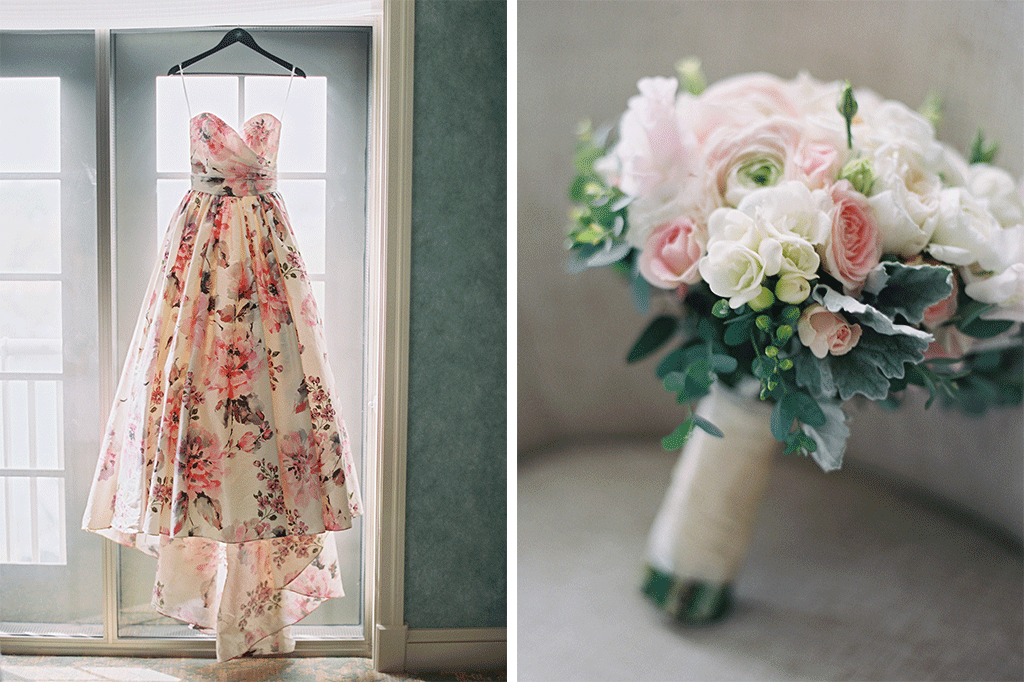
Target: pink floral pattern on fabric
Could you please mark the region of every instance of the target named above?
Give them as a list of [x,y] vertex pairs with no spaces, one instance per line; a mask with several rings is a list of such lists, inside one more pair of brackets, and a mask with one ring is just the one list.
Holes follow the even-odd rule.
[[281,198],[275,191],[280,121],[266,113],[254,117],[238,133],[213,114],[200,114],[191,120],[193,184],[170,223],[161,258],[153,274],[120,381],[82,526],[159,558],[153,602],[158,611],[217,634],[219,660],[253,652],[287,652],[293,645],[285,629],[329,598],[343,596],[334,541],[328,533],[349,528],[362,508],[349,440],[336,399],[319,315]]

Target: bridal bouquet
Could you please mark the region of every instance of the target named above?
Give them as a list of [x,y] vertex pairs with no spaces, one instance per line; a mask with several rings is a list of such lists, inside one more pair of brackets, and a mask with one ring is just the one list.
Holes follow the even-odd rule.
[[720,436],[714,421],[689,410],[688,404],[708,394],[716,378],[730,387],[757,381],[760,399],[771,403],[770,430],[787,452],[810,454],[825,471],[839,468],[849,432],[841,403],[856,395],[895,404],[909,384],[968,410],[1021,402],[1024,298],[1024,187],[991,163],[996,149],[979,133],[967,158],[934,137],[935,103],[924,114],[848,84],[819,82],[804,73],[792,81],[761,73],[729,78],[706,88],[698,64],[691,60],[680,64],[680,78],[643,78],[619,123],[617,142],[582,126],[575,156],[570,270],[612,265],[629,278],[637,306],[648,311],[653,291],[669,291],[682,304],[652,320],[627,357],[635,361],[669,347],[656,372],[689,415],[662,443],[667,450],[680,447],[696,428]]

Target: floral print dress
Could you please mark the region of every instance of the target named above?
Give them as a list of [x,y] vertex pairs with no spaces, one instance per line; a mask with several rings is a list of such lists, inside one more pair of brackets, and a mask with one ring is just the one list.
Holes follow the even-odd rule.
[[214,114],[202,113],[190,119],[192,185],[170,223],[160,260],[152,276],[116,394],[82,526],[159,559],[152,605],[160,612],[216,634],[219,661],[250,653],[278,653],[294,649],[286,629],[327,599],[343,595],[335,544],[328,532],[347,529],[362,509],[349,441],[334,392],[318,310],[276,184],[276,160],[281,121],[268,113],[252,117],[238,133]]

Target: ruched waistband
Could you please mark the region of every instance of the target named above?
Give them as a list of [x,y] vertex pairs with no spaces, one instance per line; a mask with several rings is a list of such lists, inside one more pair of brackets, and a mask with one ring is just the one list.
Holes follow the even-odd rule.
[[273,192],[277,190],[277,180],[276,173],[255,174],[227,177],[223,175],[209,174],[193,174],[191,176],[191,190],[217,195],[228,196],[249,196]]

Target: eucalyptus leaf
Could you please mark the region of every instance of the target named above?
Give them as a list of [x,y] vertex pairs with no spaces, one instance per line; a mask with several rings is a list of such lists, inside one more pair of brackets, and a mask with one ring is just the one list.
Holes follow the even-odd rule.
[[587,263],[587,267],[599,267],[609,265],[618,261],[625,257],[632,248],[628,243],[624,242],[615,243],[611,241],[604,241],[605,247],[601,250],[588,258]]
[[730,374],[736,370],[738,366],[738,362],[736,358],[728,355],[715,354],[711,356],[711,365],[714,372],[721,375]]
[[627,355],[627,363],[634,363],[646,357],[664,345],[674,334],[678,327],[678,322],[674,316],[662,315],[655,318],[644,330]]
[[[656,374],[660,379],[664,379],[670,372],[681,372],[684,366],[685,349],[678,348],[665,357],[658,366],[656,370]],[[677,389],[669,389],[672,390],[679,390]]]
[[731,346],[738,346],[748,341],[753,327],[753,316],[751,316],[735,324],[727,325],[723,340],[726,345]]
[[724,433],[712,423],[706,419],[695,413],[691,418],[694,425],[700,428],[710,435],[719,438],[724,438]]
[[776,440],[784,443],[791,430],[795,417],[795,413],[787,407],[785,399],[776,403],[769,420],[771,431]]
[[694,427],[694,423],[692,417],[682,423],[669,435],[662,439],[662,448],[670,451],[679,449],[686,443]]

